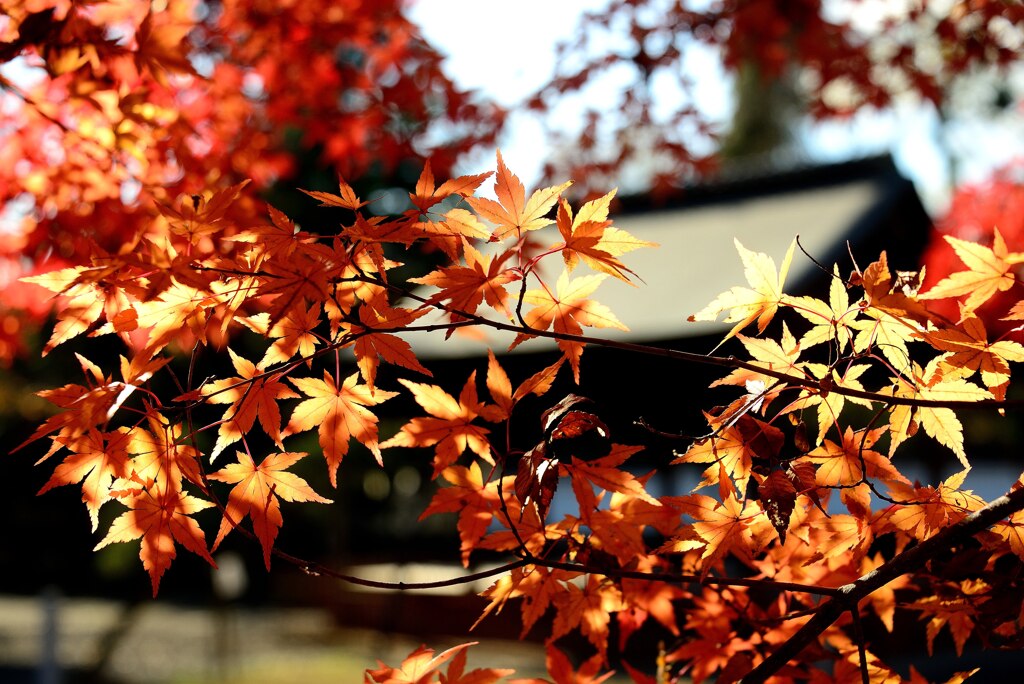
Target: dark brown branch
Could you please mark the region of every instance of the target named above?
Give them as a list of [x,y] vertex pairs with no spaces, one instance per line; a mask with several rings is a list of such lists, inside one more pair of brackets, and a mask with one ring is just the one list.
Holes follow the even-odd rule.
[[851,583],[839,588],[839,592],[823,604],[809,621],[742,680],[744,684],[762,683],[812,643],[846,611],[855,610],[859,601],[898,577],[918,569],[941,551],[951,548],[1014,513],[1024,509],[1024,488],[1020,488],[998,498],[932,537],[901,553],[889,561]]

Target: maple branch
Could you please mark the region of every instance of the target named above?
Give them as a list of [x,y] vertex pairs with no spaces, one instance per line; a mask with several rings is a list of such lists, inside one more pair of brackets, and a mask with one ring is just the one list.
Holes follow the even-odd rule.
[[[511,571],[530,564],[526,559],[518,559],[493,568],[451,578],[426,582],[391,582],[368,579],[339,572],[318,563],[312,563],[286,553],[275,548],[272,552],[274,556],[294,565],[308,575],[328,577],[360,586],[382,589],[404,591],[434,589],[467,584]],[[239,527],[238,529],[257,541],[254,535]]]
[[891,406],[900,405],[924,408],[975,409],[992,408],[1024,408],[1024,399],[985,399],[976,401],[925,399],[890,395],[844,387],[831,383],[824,387],[822,380],[812,379],[774,370],[733,356],[715,356],[585,335],[545,330],[495,320],[434,301],[401,287],[384,282],[376,278],[366,278],[365,281],[382,286],[423,304],[458,316],[464,320],[432,325],[372,329],[378,333],[400,333],[415,330],[436,330],[452,326],[483,325],[499,330],[614,349],[690,363],[748,370],[797,386],[818,391],[823,394],[831,393],[878,402]]
[[650,572],[611,568],[589,564],[543,559],[527,553],[522,557],[532,565],[575,572],[587,573],[620,579],[631,579],[679,584],[692,584],[702,586],[734,586],[772,588],[779,590],[828,596],[840,596],[841,588],[802,584],[790,582],[778,581],[768,578],[740,578],[718,577],[695,574],[682,574],[667,572]]
[[[419,330],[433,330],[459,325],[481,324],[502,330],[559,340],[576,342],[691,363],[749,370],[798,386],[818,391],[824,395],[829,393],[858,398],[890,405],[901,405],[924,408],[978,409],[1024,408],[1024,399],[985,399],[976,401],[924,399],[889,395],[830,384],[824,389],[821,381],[798,376],[775,370],[731,356],[721,356],[707,355],[604,338],[544,330],[505,323],[434,303],[433,306],[469,319],[455,323],[419,326]],[[374,333],[398,333],[418,329],[412,326],[396,328],[373,328]]]
[[1014,513],[1024,510],[1024,487],[1003,495],[935,535],[904,551],[879,567],[854,581],[839,588],[837,593],[821,605],[813,617],[742,680],[743,684],[754,684],[763,682],[777,672],[806,647],[812,643],[846,611],[855,610],[860,600],[902,575],[918,569],[943,550],[949,549]]

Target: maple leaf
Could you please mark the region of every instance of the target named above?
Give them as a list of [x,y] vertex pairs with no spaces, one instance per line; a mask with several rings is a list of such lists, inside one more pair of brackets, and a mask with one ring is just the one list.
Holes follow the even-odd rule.
[[847,403],[851,403],[869,408],[873,406],[869,400],[829,391],[829,386],[865,391],[859,379],[871,367],[865,364],[856,364],[843,367],[842,372],[823,364],[808,363],[803,366],[811,375],[819,380],[822,390],[803,390],[801,399],[791,404],[790,409],[817,407],[818,431],[815,444],[820,444],[829,430],[834,426],[839,426],[838,420]]
[[190,331],[196,338],[203,339],[209,320],[208,311],[218,303],[218,297],[212,293],[180,282],[176,279],[172,279],[170,286],[158,295],[155,299],[137,304],[139,328],[149,328],[147,348],[150,354],[154,354],[175,339],[181,339],[184,330]]
[[[533,306],[524,316],[526,327],[543,331],[552,328],[555,333],[582,335],[582,326],[628,330],[607,307],[588,298],[607,276],[599,274],[570,279],[567,271],[563,271],[557,280],[555,294],[546,289],[527,290],[522,301]],[[571,365],[576,383],[579,384],[579,361],[583,351],[584,343],[572,340],[557,339],[557,344]],[[520,333],[510,346],[510,350],[535,335]]]
[[563,244],[554,246],[551,250],[561,250],[567,271],[571,272],[581,259],[595,270],[633,284],[627,274],[636,275],[617,259],[621,255],[642,247],[656,247],[655,243],[637,239],[625,231],[613,227],[607,219],[609,203],[615,194],[614,190],[604,196],[586,203],[574,219],[568,203],[561,198],[556,216],[557,226],[564,240]]
[[983,579],[966,579],[954,585],[951,598],[939,593],[919,599],[907,607],[921,612],[925,616],[931,618],[926,628],[927,647],[929,655],[933,654],[934,639],[944,627],[948,627],[953,639],[958,657],[962,655],[964,646],[973,632],[979,613],[978,607],[992,598],[991,594],[992,588]]
[[[896,604],[895,591],[910,586],[911,582],[908,576],[902,575],[876,590],[867,599],[888,632],[892,633],[894,628],[894,619]],[[880,567],[886,562],[881,553],[877,553],[872,557],[865,557],[860,560],[860,575],[864,576]]]
[[553,644],[548,644],[546,650],[546,667],[553,680],[529,679],[518,679],[510,681],[509,684],[601,684],[611,678],[616,673],[612,671],[601,674],[605,664],[600,654],[596,654],[581,663],[578,668],[574,667],[568,656]]
[[260,295],[274,297],[267,311],[269,318],[269,325],[272,329],[289,311],[309,305],[318,307],[330,298],[331,290],[329,279],[332,274],[330,257],[322,258],[305,257],[273,262],[265,266],[268,276],[259,288]]
[[[474,315],[483,301],[507,317],[511,316],[507,303],[509,296],[503,285],[521,279],[520,271],[505,267],[505,263],[513,254],[512,249],[495,256],[484,256],[468,243],[464,248],[466,266],[449,266],[438,269],[422,277],[409,279],[414,283],[438,287],[440,291],[430,296],[426,303],[434,304],[448,300],[450,306],[449,315],[452,322],[466,321],[466,315]],[[446,339],[455,331],[453,326],[446,331]]]
[[396,335],[383,332],[373,332],[377,327],[394,330],[409,326],[415,320],[426,313],[426,309],[413,310],[365,304],[359,308],[359,319],[363,326],[352,325],[352,333],[359,335],[353,347],[359,369],[372,393],[375,389],[376,371],[380,360],[432,377],[432,373],[419,362],[408,342]]
[[284,213],[269,204],[267,209],[271,219],[271,225],[262,225],[241,230],[234,234],[223,238],[225,241],[250,244],[254,247],[246,256],[256,267],[268,258],[287,259],[305,246],[315,242],[317,236],[299,229]]
[[703,474],[702,480],[694,489],[718,484],[721,472],[728,474],[740,489],[746,490],[754,459],[769,460],[777,455],[784,439],[783,432],[774,426],[748,415],[741,416],[729,425],[706,413],[714,432],[708,438],[695,441],[685,453],[675,459],[672,463],[705,463],[710,464]]
[[295,408],[281,437],[285,437],[317,427],[320,445],[327,461],[331,485],[337,488],[337,471],[344,456],[348,452],[350,439],[354,437],[371,451],[378,463],[383,463],[378,440],[377,416],[367,409],[397,395],[397,393],[378,389],[374,392],[367,385],[358,385],[358,373],[351,374],[339,387],[326,370],[322,380],[311,378],[287,378],[293,385],[309,398],[299,403]]
[[208,479],[237,485],[230,492],[220,527],[212,548],[215,551],[230,531],[247,515],[251,519],[254,533],[261,543],[266,567],[270,570],[270,558],[273,545],[283,521],[280,509],[280,499],[291,502],[305,502],[332,503],[332,501],[316,494],[304,479],[286,470],[307,455],[306,453],[274,453],[269,455],[257,466],[249,454],[237,450],[237,462],[209,475]]
[[457,460],[467,448],[488,462],[494,464],[490,444],[487,438],[490,430],[473,422],[479,417],[494,423],[502,418],[501,408],[479,402],[476,388],[476,372],[472,371],[458,400],[437,386],[399,379],[412,393],[418,404],[431,415],[424,417],[414,417],[401,428],[399,432],[381,444],[381,448],[398,447],[435,447],[434,467],[435,476]]
[[427,159],[416,184],[414,193],[409,193],[410,200],[420,213],[426,213],[435,205],[454,195],[465,197],[471,196],[477,189],[494,172],[488,172],[476,175],[466,175],[445,181],[440,187],[435,188],[435,182],[430,160]]
[[889,270],[886,252],[882,251],[878,261],[871,263],[860,276],[865,301],[869,307],[885,313],[896,318],[921,323],[936,319],[936,316],[921,303],[916,293],[916,288],[903,286],[900,278],[894,278]]
[[532,394],[541,396],[551,389],[558,372],[565,360],[565,356],[561,356],[554,363],[531,376],[522,382],[517,388],[512,397],[512,402],[517,402],[528,394]]
[[299,190],[322,203],[318,206],[325,207],[337,207],[349,209],[355,211],[360,209],[368,203],[360,200],[353,189],[344,179],[339,176],[339,195],[321,191]]
[[611,613],[622,609],[622,597],[620,589],[605,578],[595,574],[589,574],[583,587],[572,584],[565,585],[564,590],[553,597],[552,601],[557,611],[552,629],[551,640],[556,639],[577,628],[597,650],[602,662],[606,662],[606,651]]
[[240,195],[242,191],[250,181],[248,179],[238,184],[213,193],[208,197],[196,195],[188,202],[183,202],[180,210],[170,205],[161,205],[161,211],[168,219],[168,227],[172,233],[185,237],[193,245],[198,244],[201,239],[223,230],[223,222],[230,206]]
[[937,371],[943,378],[970,377],[975,372],[979,372],[985,385],[996,399],[1003,399],[1010,379],[1010,368],[1008,362],[1024,362],[1024,345],[1015,342],[1004,340],[989,342],[984,323],[974,315],[966,314],[956,328],[916,331],[915,336],[925,340],[937,349],[949,352],[940,358]]
[[389,667],[382,662],[378,660],[378,668],[374,670],[367,669],[364,674],[364,682],[368,684],[372,683],[383,684],[426,684],[435,681],[434,674],[441,666],[462,650],[474,645],[479,642],[469,642],[450,648],[435,656],[434,650],[422,645],[405,658],[398,668]]
[[876,347],[897,370],[905,371],[912,359],[906,343],[915,339],[914,333],[922,329],[920,325],[911,319],[893,316],[883,310],[869,307],[863,310],[863,318],[852,321],[849,326],[858,331],[853,342],[853,347],[856,352],[866,352]]
[[198,462],[198,453],[193,446],[177,443],[183,437],[184,431],[182,424],[168,422],[165,417],[150,409],[147,415],[149,430],[141,428],[133,429],[131,451],[134,455],[131,462],[132,470],[137,478],[147,481],[159,481],[172,488],[181,489],[184,481],[200,484],[202,479]]
[[[33,283],[49,290],[62,297],[57,313],[57,322],[42,352],[44,357],[57,346],[93,328],[104,313],[110,321],[123,312],[134,309],[130,299],[116,276],[118,268],[111,266],[90,267],[78,266],[22,278],[22,282]],[[115,283],[120,286],[111,287]]]
[[741,330],[756,320],[759,333],[763,333],[784,299],[783,288],[796,244],[795,239],[790,245],[778,272],[773,258],[763,253],[756,253],[748,250],[736,239],[735,244],[744,266],[744,274],[750,288],[734,287],[720,294],[702,310],[690,316],[688,321],[715,321],[722,312],[728,312],[724,322],[736,324],[717,346],[734,336]]
[[789,476],[781,470],[774,470],[758,485],[758,495],[769,520],[779,536],[780,543],[785,544],[786,536],[797,495],[797,490]]
[[493,351],[488,348],[488,368],[486,378],[486,385],[493,401],[500,411],[497,417],[501,419],[507,419],[510,415],[517,399],[513,396],[511,382],[507,374],[498,361]]
[[269,326],[269,314],[263,313],[254,316],[238,319],[241,323],[258,334],[274,340],[257,366],[262,369],[290,360],[297,354],[301,357],[306,358],[308,363],[317,346],[322,340],[314,331],[320,323],[320,304],[313,304],[307,309],[303,307],[296,307],[288,310],[273,326]]
[[215,380],[203,386],[201,392],[209,402],[217,404],[231,404],[225,412],[218,430],[218,438],[210,456],[211,462],[228,446],[247,434],[258,417],[264,431],[278,446],[282,447],[280,431],[281,417],[278,400],[300,397],[274,376],[261,373],[256,365],[227,349],[238,376]]
[[[110,413],[120,391],[111,385],[108,380],[96,366],[80,355],[79,360],[86,373],[88,386],[70,383],[58,388],[39,391],[37,395],[65,410],[48,418],[34,430],[32,435],[11,451],[16,452],[30,443],[56,431],[61,441],[54,440],[48,452],[41,458],[40,462],[50,457],[67,443],[80,437],[93,428],[109,420]],[[97,386],[92,386],[93,382],[88,379],[90,375]]]
[[848,425],[839,444],[826,439],[822,445],[806,454],[805,459],[818,465],[815,476],[816,484],[820,486],[841,488],[843,501],[848,503],[852,500],[860,512],[869,510],[870,493],[864,483],[866,479],[896,482],[909,485],[909,481],[894,468],[887,457],[871,448],[886,431],[885,427],[864,431],[855,431]]
[[[779,342],[769,338],[752,338],[738,333],[737,337],[751,356],[754,364],[771,370],[800,376],[805,374],[800,363],[796,363],[801,351],[801,347],[789,330],[788,325],[784,324]],[[713,382],[710,387],[725,385],[740,385],[750,390],[757,382],[763,390],[755,400],[761,408],[767,407],[786,387],[774,378],[746,368],[736,368],[725,377]]]
[[462,563],[468,568],[470,553],[487,532],[496,512],[502,504],[496,483],[485,483],[478,462],[474,461],[467,467],[451,465],[442,470],[441,477],[451,485],[438,490],[428,506],[418,518],[422,520],[431,515],[447,512],[459,513],[457,527],[461,542]]
[[660,502],[647,492],[641,480],[627,471],[618,468],[630,457],[643,449],[642,447],[614,444],[607,456],[591,460],[582,460],[573,456],[568,470],[572,478],[581,480],[584,486],[595,485],[602,490],[625,495],[645,501],[655,506],[661,506]]
[[450,664],[446,672],[440,674],[440,684],[492,684],[505,677],[514,673],[515,669],[489,668],[477,668],[465,673],[468,650],[460,650]]
[[477,213],[497,226],[491,237],[491,241],[499,241],[513,235],[517,240],[525,232],[539,229],[555,221],[544,217],[555,204],[562,192],[570,186],[571,182],[534,191],[527,202],[525,195],[525,188],[520,180],[505,166],[499,149],[497,153],[497,173],[494,188],[498,201],[485,198],[467,197],[466,200]]
[[834,342],[837,351],[841,352],[849,346],[854,336],[850,329],[860,311],[860,307],[851,305],[846,287],[838,272],[838,266],[834,266],[830,283],[828,303],[816,298],[805,296],[788,298],[786,303],[814,326],[800,338],[800,348],[805,349],[824,342]]
[[886,512],[884,520],[894,528],[900,530],[920,540],[926,539],[945,527],[957,523],[970,513],[982,507],[985,502],[971,492],[960,489],[969,471],[965,469],[949,476],[936,487],[912,485],[908,483],[895,482],[890,485],[890,492],[893,499],[908,503],[892,505]]
[[1012,267],[1024,262],[1024,253],[1010,252],[999,230],[995,228],[992,248],[950,236],[944,236],[968,270],[954,273],[948,276],[918,297],[923,300],[938,299],[968,295],[962,306],[966,312],[974,311],[995,294],[1010,289],[1016,282]]
[[[969,467],[963,442],[963,428],[953,409],[941,407],[917,407],[906,405],[895,405],[890,410],[890,457],[900,444],[915,433],[919,425],[924,427],[926,433],[941,444],[952,450],[965,468]],[[935,363],[923,370],[913,363],[909,377],[892,378],[892,386],[882,389],[880,393],[900,397],[940,400],[975,401],[992,398],[990,392],[962,379],[944,380],[937,372]]]
[[111,499],[110,488],[113,480],[128,477],[129,444],[132,438],[131,429],[120,428],[115,431],[106,433],[93,429],[81,436],[70,440],[58,438],[72,453],[63,460],[37,494],[41,494],[57,486],[82,483],[82,499],[89,513],[93,531],[98,528],[98,513],[101,506]]
[[701,556],[702,564],[702,573],[706,574],[714,563],[732,551],[745,558],[767,545],[768,537],[774,530],[767,518],[762,517],[763,524],[756,519],[761,510],[755,501],[740,502],[734,492],[719,501],[711,497],[698,494],[662,499],[663,503],[668,503],[694,519],[693,529],[706,544]]
[[146,571],[150,574],[154,598],[157,594],[161,577],[176,556],[175,542],[203,558],[215,568],[216,564],[207,549],[204,535],[200,527],[191,516],[199,511],[214,506],[211,502],[198,499],[164,482],[151,482],[150,486],[142,488],[128,500],[120,499],[129,509],[114,520],[105,537],[96,546],[94,550],[99,550],[111,543],[132,541],[141,538],[140,558]]

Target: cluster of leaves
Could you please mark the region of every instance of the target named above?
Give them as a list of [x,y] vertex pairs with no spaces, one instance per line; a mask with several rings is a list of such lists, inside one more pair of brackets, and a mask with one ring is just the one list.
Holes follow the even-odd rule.
[[587,114],[584,127],[561,127],[556,118],[546,121],[552,149],[572,150],[572,154],[551,157],[545,167],[545,178],[578,177],[595,188],[620,176],[623,167],[645,171],[655,192],[671,192],[683,178],[703,175],[717,161],[700,150],[716,150],[717,129],[701,106],[700,82],[692,76],[707,67],[693,67],[702,54],[717,54],[726,72],[734,73],[747,66],[768,82],[791,79],[812,118],[845,117],[865,108],[885,108],[909,94],[948,113],[953,87],[961,76],[1001,70],[1018,61],[1024,10],[1019,3],[996,0],[924,0],[869,9],[858,3],[834,3],[821,0],[723,0],[713,3],[694,0],[616,0],[585,14],[575,35],[558,46],[556,74],[528,100],[529,108],[551,112],[572,97]]
[[[442,55],[426,44],[400,10],[402,2],[339,3],[328,0],[270,5],[247,0],[207,3],[195,0],[92,2],[2,0],[0,18],[0,127],[3,137],[0,171],[0,210],[6,225],[0,251],[0,324],[0,364],[11,361],[31,323],[43,320],[50,311],[16,280],[23,274],[87,263],[96,246],[113,252],[142,233],[159,234],[167,229],[157,204],[172,204],[178,196],[251,179],[250,195],[295,172],[297,146],[318,161],[360,178],[372,168],[387,173],[403,161],[433,149],[435,166],[447,172],[456,157],[480,143],[492,143],[504,117],[500,110],[457,88],[441,71]],[[237,221],[252,221],[262,210],[251,200],[230,205]],[[437,136],[439,125],[450,134]]]
[[[96,546],[137,540],[154,595],[179,546],[207,560],[233,529],[257,539],[268,569],[274,554],[330,577],[342,574],[276,550],[285,503],[329,501],[290,469],[308,454],[287,450],[285,440],[315,429],[332,488],[354,439],[380,463],[389,448],[429,449],[439,487],[422,516],[456,513],[462,564],[497,552],[510,560],[494,570],[481,620],[517,605],[525,634],[553,615],[546,637],[550,675],[556,683],[603,680],[613,660],[640,682],[765,680],[843,681],[859,673],[873,681],[905,681],[865,644],[860,622],[874,614],[890,632],[898,607],[927,618],[928,645],[947,626],[960,650],[973,633],[989,645],[1016,645],[1024,634],[1024,616],[996,597],[1022,594],[1024,486],[991,503],[962,488],[969,463],[957,409],[1009,406],[1010,363],[1024,361],[1024,345],[989,337],[974,311],[997,293],[1016,290],[1023,253],[1009,251],[997,231],[991,247],[949,237],[963,267],[922,293],[915,274],[891,273],[884,256],[844,279],[835,268],[826,300],[783,291],[796,242],[777,268],[772,257],[737,246],[749,284],[725,291],[690,319],[731,322],[724,342],[741,343],[750,360],[654,350],[584,334],[584,328],[625,328],[612,312],[590,297],[604,279],[634,280],[624,255],[651,245],[611,225],[611,192],[574,209],[564,196],[568,183],[529,192],[498,155],[492,199],[474,195],[491,173],[436,182],[428,161],[410,197],[412,209],[391,218],[367,215],[367,203],[343,180],[337,193],[309,192],[320,204],[349,212],[338,230],[308,234],[271,206],[268,220],[239,225],[230,215],[239,185],[162,208],[169,230],[160,240],[145,234],[116,254],[99,254],[90,263],[28,278],[57,296],[59,316],[46,351],[82,335],[120,338],[125,348],[116,374],[79,354],[85,380],[40,393],[60,409],[25,442],[49,441],[44,458],[60,460],[43,489],[78,484],[95,529],[106,504],[124,508]],[[618,443],[585,397],[547,397],[564,365],[578,384],[584,347],[595,344],[657,354],[668,363],[711,363],[731,369],[713,385],[740,388],[734,402],[705,411],[709,431],[663,468],[700,464],[704,492],[652,495],[634,465],[645,445]],[[512,348],[542,336],[558,341],[558,360],[514,384],[493,352],[454,395],[436,383],[416,353],[416,335],[469,328],[516,332]],[[495,669],[466,672],[462,647],[435,656],[424,648],[399,667],[366,671],[370,682],[496,681],[509,673]],[[961,460],[964,470],[934,485],[910,482],[893,463],[894,455],[921,430]],[[375,408],[405,389],[424,411],[381,442]],[[444,263],[403,285],[395,277],[400,252],[422,247],[444,254]],[[540,443],[522,446],[511,421],[527,399],[546,402]],[[653,629],[665,637],[656,664],[620,660],[629,642]],[[234,371],[196,380],[200,353],[229,359]],[[592,652],[575,664],[558,646],[567,635],[579,635]],[[221,519],[211,547],[195,515],[215,506]],[[264,351],[259,359],[244,358],[231,345],[254,332]],[[569,510],[555,516],[551,505],[558,486],[571,490]],[[935,313],[935,302],[959,300],[958,320]],[[378,386],[381,362],[399,377],[393,388]],[[189,373],[175,371],[174,354],[190,350]],[[228,450],[232,461],[212,473],[206,465]],[[1003,316],[1019,322],[1024,312],[1017,302]],[[944,563],[951,552],[979,562]]]

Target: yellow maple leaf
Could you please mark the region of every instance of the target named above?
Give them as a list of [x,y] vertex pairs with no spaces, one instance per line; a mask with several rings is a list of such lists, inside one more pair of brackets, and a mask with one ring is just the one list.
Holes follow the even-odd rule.
[[[892,406],[890,413],[890,457],[901,443],[914,434],[920,425],[928,435],[953,451],[964,467],[969,467],[963,443],[963,427],[952,409],[940,407],[915,407],[904,405]],[[992,393],[961,378],[942,381],[937,373],[937,358],[924,371],[915,363],[908,377],[893,378],[893,385],[880,391],[881,394],[891,394],[897,397],[954,401],[976,401],[992,398]]]
[[728,323],[736,323],[719,345],[734,336],[741,330],[756,320],[759,333],[763,332],[775,314],[784,297],[782,290],[791,263],[796,241],[791,242],[778,272],[773,258],[765,254],[748,250],[736,239],[735,244],[744,266],[744,274],[750,288],[736,286],[720,294],[702,310],[690,316],[688,321],[715,321],[721,313],[728,312],[724,321]]
[[951,236],[944,236],[968,270],[954,273],[945,278],[918,298],[926,300],[947,298],[968,295],[963,305],[965,311],[974,311],[996,293],[1010,289],[1016,281],[1013,271],[1013,266],[1024,262],[1024,252],[1009,252],[1001,233],[995,228],[993,246],[989,248],[974,242],[965,241]]
[[614,190],[601,197],[586,203],[574,218],[566,200],[562,199],[557,214],[557,226],[565,242],[551,248],[561,250],[567,270],[571,272],[578,264],[581,259],[595,270],[633,284],[627,274],[637,275],[618,260],[621,255],[642,247],[655,247],[655,243],[638,239],[626,231],[613,227],[607,219],[609,203],[615,194]]
[[997,399],[1003,399],[1010,379],[1009,361],[1019,362],[1024,360],[1024,345],[1006,340],[989,342],[983,322],[974,315],[967,314],[957,328],[947,328],[930,331],[920,331],[914,335],[924,339],[937,349],[948,352],[940,358],[938,368],[944,378],[967,377],[979,372],[986,387]]

